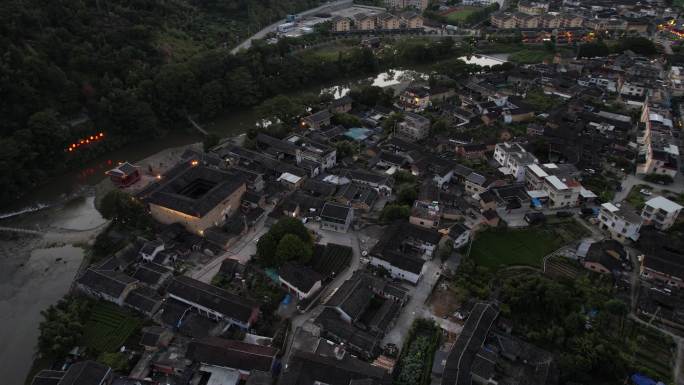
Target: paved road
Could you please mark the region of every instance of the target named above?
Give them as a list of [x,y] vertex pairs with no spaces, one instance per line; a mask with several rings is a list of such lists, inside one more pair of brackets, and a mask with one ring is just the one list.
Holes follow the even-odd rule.
[[[251,48],[252,40],[257,39],[263,39],[268,33],[277,31],[278,25],[285,23],[286,19],[282,19],[262,29],[240,44],[230,51],[234,54],[243,49]],[[298,13],[297,16],[306,16],[318,13],[342,8],[350,6],[353,4],[353,0],[336,0],[312,9]]]
[[545,208],[542,210],[535,210],[528,207],[523,207],[516,209],[509,210],[503,207],[497,207],[497,213],[506,223],[509,227],[517,228],[520,227],[528,227],[529,225],[524,219],[524,215],[529,212],[541,212],[547,216],[553,216],[560,211],[571,212],[577,215],[579,215],[581,211],[579,207],[569,207],[553,209]]
[[[320,230],[318,223],[310,223],[306,226],[321,235],[321,239],[320,243],[334,243],[353,247],[352,259],[350,267],[335,277],[331,283],[326,287],[320,297],[321,301],[329,296],[351,277],[354,272],[360,268],[360,252],[358,236],[356,232],[340,233],[324,230]],[[283,362],[288,362],[292,344],[292,339],[297,330],[307,321],[315,319],[323,310],[323,304],[320,303],[306,313],[296,315],[291,318],[290,340],[287,344]]]
[[425,271],[417,285],[413,288],[409,294],[411,297],[408,303],[403,307],[399,316],[393,328],[387,333],[382,342],[383,346],[389,343],[392,343],[400,347],[410,328],[414,320],[418,318],[431,318],[438,322],[441,326],[446,327],[453,333],[459,333],[461,329],[460,325],[452,322],[434,317],[431,313],[426,303],[428,298],[439,278],[440,277],[436,274],[440,272],[440,260],[432,260],[425,263]]
[[265,221],[272,208],[266,210],[262,219],[258,222],[253,230],[242,237],[237,243],[233,245],[225,252],[218,256],[208,263],[186,274],[191,277],[206,283],[210,283],[213,278],[218,272],[223,261],[227,259],[234,259],[238,261],[242,264],[246,264],[254,253],[256,253],[256,240],[269,230],[265,226]]
[[657,190],[669,190],[678,193],[684,193],[684,177],[682,173],[678,173],[675,178],[675,182],[670,185],[663,185],[647,182],[635,175],[629,175],[621,182],[622,190],[617,192],[613,200],[615,202],[620,202],[626,198],[633,186],[640,184],[647,185]]

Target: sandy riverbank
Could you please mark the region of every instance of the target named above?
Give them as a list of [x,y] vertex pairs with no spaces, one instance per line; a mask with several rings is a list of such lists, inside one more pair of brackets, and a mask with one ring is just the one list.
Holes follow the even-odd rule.
[[[12,231],[0,230],[0,341],[4,342],[0,348],[0,378],[7,384],[22,384],[31,368],[39,334],[39,325],[42,319],[41,311],[53,304],[69,292],[73,281],[84,262],[85,251],[82,247],[92,244],[95,238],[108,224],[96,209],[97,200],[116,187],[106,178],[94,186],[82,188],[80,195],[41,210],[30,212],[0,221],[0,227],[16,229]],[[157,179],[157,175],[162,174],[175,165],[187,149],[203,150],[201,142],[164,149],[139,161],[131,162],[141,169],[142,180],[125,190],[133,194]]]
[[89,243],[98,232],[84,232],[78,236],[60,237],[57,233],[43,236],[3,232],[0,242],[1,263],[3,267],[0,271],[0,340],[3,344],[0,348],[0,376],[5,384],[22,384],[32,364],[39,333],[38,326],[42,319],[41,311],[55,303],[68,292],[84,257],[84,249],[62,241],[71,241],[76,244]]
[[94,197],[77,197],[61,205],[0,222],[0,226],[18,230],[12,231],[4,230],[0,232],[0,340],[2,344],[0,348],[0,376],[3,384],[23,384],[32,364],[39,333],[39,325],[42,319],[41,312],[67,294],[84,259],[85,252],[82,247],[92,243],[96,236],[108,224],[94,208]]

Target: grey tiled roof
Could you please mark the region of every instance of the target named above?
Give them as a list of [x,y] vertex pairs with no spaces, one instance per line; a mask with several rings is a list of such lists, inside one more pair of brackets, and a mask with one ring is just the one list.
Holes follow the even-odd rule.
[[129,306],[143,313],[150,314],[156,311],[156,310],[161,304],[163,298],[155,291],[148,287],[144,286],[135,289],[131,291],[124,301],[124,304]]
[[59,385],[98,385],[103,383],[112,373],[111,368],[93,361],[81,361],[73,364],[69,367],[61,381],[60,380]]
[[187,357],[194,361],[206,364],[248,371],[256,370],[269,372],[277,352],[275,348],[215,337],[209,337],[191,342],[188,348]]
[[371,379],[374,385],[387,385],[391,384],[391,378],[385,370],[362,361],[351,357],[345,357],[342,359],[318,355],[314,353],[295,351],[291,358],[288,368],[281,376],[279,385],[313,385],[319,383],[323,383],[331,385],[348,385],[355,381]]
[[96,270],[90,267],[77,281],[77,283],[87,287],[92,290],[106,294],[112,297],[117,298],[122,295],[125,289],[130,285],[139,281],[120,272],[108,270]]
[[322,281],[323,277],[318,273],[309,267],[296,265],[291,263],[287,263],[280,267],[278,273],[280,278],[292,285],[304,293],[308,293],[316,283]]
[[[151,203],[193,216],[200,217],[206,214],[222,201],[232,194],[239,188],[245,184],[245,180],[240,174],[226,172],[199,165],[188,168],[172,177],[165,175],[156,190],[150,193],[146,200]],[[184,194],[184,190],[191,184],[199,181],[205,182],[210,185],[209,190],[201,196],[196,198]]]
[[166,290],[171,294],[186,301],[200,305],[218,312],[241,322],[247,323],[253,311],[258,305],[246,299],[219,288],[185,276],[176,276]]

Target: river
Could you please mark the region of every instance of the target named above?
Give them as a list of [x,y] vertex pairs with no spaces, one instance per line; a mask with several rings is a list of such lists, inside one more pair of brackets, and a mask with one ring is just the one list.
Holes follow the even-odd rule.
[[[0,226],[25,229],[42,232],[42,236],[0,232],[0,342],[0,376],[2,384],[22,384],[31,366],[39,332],[38,327],[41,320],[40,312],[57,301],[68,292],[84,256],[82,245],[92,240],[106,222],[94,207],[93,187],[105,178],[105,172],[120,162],[127,161],[134,163],[168,148],[182,146],[201,141],[202,137],[198,134],[174,132],[156,140],[130,144],[106,155],[83,164],[81,168],[54,179],[18,200],[4,206],[0,213]],[[392,70],[370,77],[358,78],[305,89],[298,92],[328,92],[340,97],[347,93],[355,84],[370,84],[385,87],[401,88],[414,79],[425,75],[414,71],[402,70]],[[238,135],[255,126],[257,117],[252,108],[246,110],[229,112],[212,123],[204,125],[205,130],[225,137]]]
[[32,364],[34,351],[39,335],[38,325],[41,319],[40,311],[57,302],[67,292],[83,258],[83,249],[70,245],[34,249],[18,269],[3,267],[0,271],[0,340],[2,344],[0,351],[0,374],[3,384],[23,384]]

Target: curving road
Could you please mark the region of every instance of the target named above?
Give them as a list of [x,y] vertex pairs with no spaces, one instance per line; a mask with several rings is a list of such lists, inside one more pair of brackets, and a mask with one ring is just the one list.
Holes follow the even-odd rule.
[[[231,50],[232,55],[243,49],[247,49],[251,47],[252,40],[257,39],[263,39],[268,33],[277,31],[278,25],[285,23],[286,19],[281,19],[259,31],[247,39]],[[318,13],[326,11],[330,12],[331,11],[348,7],[353,4],[353,0],[338,0],[329,2],[317,7],[296,14],[300,17],[312,15]]]

